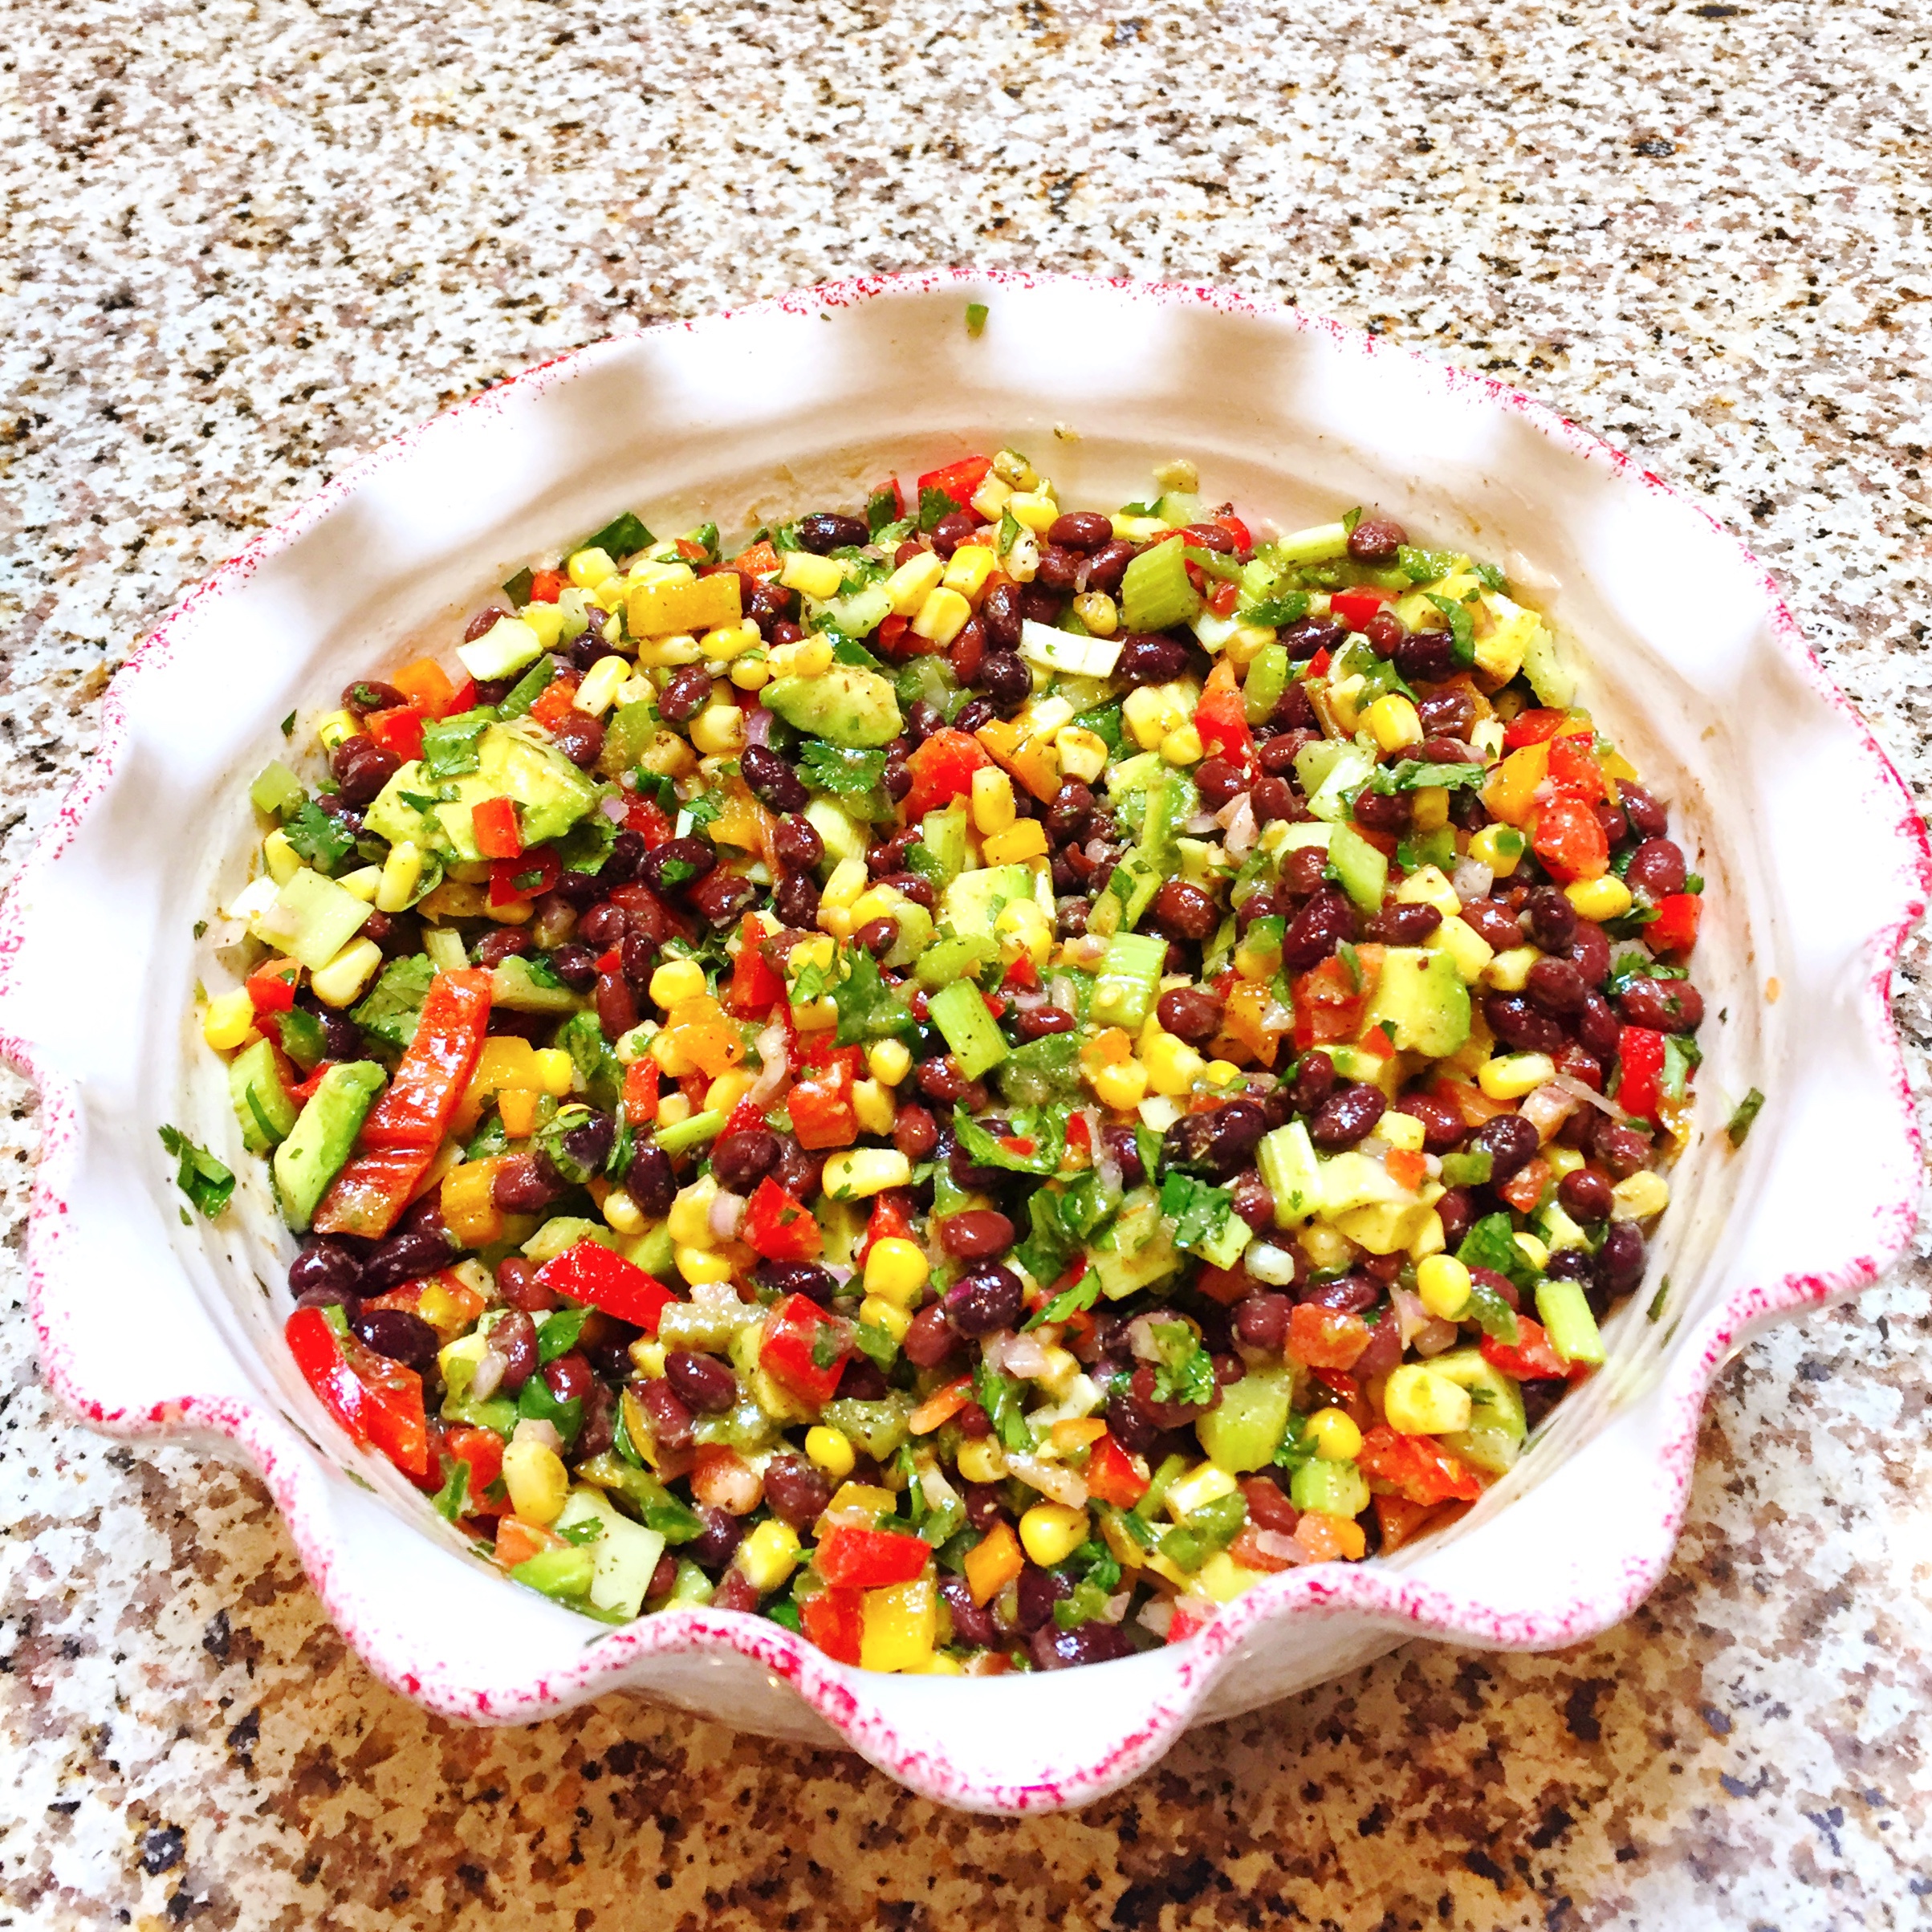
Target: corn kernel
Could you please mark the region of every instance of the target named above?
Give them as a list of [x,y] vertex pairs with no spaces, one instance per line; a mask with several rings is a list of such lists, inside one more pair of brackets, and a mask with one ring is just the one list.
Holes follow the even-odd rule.
[[1411,822],[1414,831],[1427,832],[1442,829],[1448,822],[1450,797],[1448,788],[1445,787],[1422,787],[1411,794]]
[[1004,906],[995,921],[994,934],[1001,942],[1003,955],[1010,963],[1021,958],[1028,958],[1036,968],[1044,966],[1051,954],[1053,932],[1035,901],[1019,899]]
[[851,1442],[837,1429],[821,1423],[809,1429],[803,1441],[807,1457],[826,1474],[836,1481],[849,1475],[856,1465],[856,1453]]
[[1063,726],[1055,735],[1054,742],[1064,776],[1091,783],[1104,773],[1108,757],[1107,743],[1096,734],[1080,726]]
[[201,1027],[204,1039],[209,1046],[225,1051],[238,1047],[254,1029],[254,1010],[253,1002],[245,986],[210,999],[202,1012]]
[[1451,959],[1464,982],[1472,984],[1479,979],[1495,954],[1487,942],[1460,917],[1449,916],[1424,942],[1426,950],[1445,952]]
[[746,617],[735,624],[720,625],[706,632],[701,641],[704,657],[708,660],[731,660],[760,645],[763,637],[754,620]]
[[931,1272],[923,1250],[909,1239],[896,1237],[883,1237],[873,1243],[866,1259],[864,1273],[864,1287],[868,1294],[878,1295],[903,1308],[911,1308],[922,1291]]
[[889,1189],[910,1186],[911,1168],[907,1157],[894,1149],[855,1149],[832,1155],[823,1169],[821,1187],[828,1198],[837,1200],[851,1200],[872,1197]]
[[928,551],[909,559],[885,580],[885,588],[894,614],[910,617],[919,612],[933,593],[941,587],[946,573],[946,563],[934,552]]
[[1644,1169],[1617,1183],[1613,1190],[1612,1219],[1629,1221],[1647,1219],[1663,1211],[1670,1199],[1669,1185],[1662,1175]]
[[535,1055],[537,1074],[543,1092],[555,1098],[562,1099],[573,1091],[575,1066],[567,1051],[559,1048],[539,1049]]
[[698,638],[688,633],[673,633],[663,637],[645,640],[639,643],[635,661],[640,670],[685,665],[698,661],[704,653]]
[[1416,707],[1407,698],[1393,692],[1386,693],[1368,707],[1361,721],[1383,752],[1389,753],[1420,742],[1423,734]]
[[1112,596],[1102,591],[1088,591],[1075,596],[1074,612],[1092,635],[1103,639],[1112,637],[1120,627],[1119,609]]
[[1043,1568],[1065,1562],[1089,1535],[1091,1525],[1088,1511],[1050,1502],[1034,1504],[1021,1516],[1018,1527],[1020,1540],[1031,1561]]
[[886,1086],[896,1086],[907,1077],[912,1064],[909,1050],[903,1041],[895,1038],[877,1041],[867,1049],[867,1066],[873,1078]]
[[1526,1232],[1518,1232],[1513,1237],[1515,1243],[1533,1270],[1540,1274],[1545,1270],[1549,1259],[1550,1249],[1539,1237]]
[[1232,1062],[1218,1059],[1208,1060],[1203,1070],[1203,1079],[1210,1084],[1220,1087],[1230,1087],[1242,1084],[1246,1077],[1242,1069]]
[[897,1116],[896,1100],[890,1088],[873,1079],[854,1081],[852,1091],[852,1103],[858,1126],[864,1132],[884,1136],[891,1134]]
[[902,1341],[909,1328],[912,1317],[909,1311],[879,1295],[867,1295],[860,1304],[860,1319],[888,1334],[895,1344]]
[[959,1474],[967,1482],[989,1484],[1003,1480],[1009,1473],[1006,1456],[997,1439],[990,1435],[962,1442],[955,1459]]
[[770,667],[774,678],[796,677],[807,678],[821,676],[829,670],[833,661],[832,646],[823,636],[812,636],[791,644],[774,646],[769,655]]
[[708,706],[687,726],[693,746],[706,757],[731,757],[743,749],[746,740],[745,714],[736,705],[726,702]]
[[1352,1244],[1337,1230],[1323,1222],[1312,1222],[1303,1230],[1300,1243],[1314,1268],[1322,1271],[1336,1271],[1346,1268],[1354,1253]]
[[1525,848],[1521,833],[1512,827],[1491,824],[1472,836],[1469,849],[1470,858],[1490,868],[1495,877],[1508,877],[1517,869]]
[[303,859],[283,831],[278,829],[270,832],[263,841],[262,853],[269,875],[278,886],[286,884],[303,866]]
[[1621,917],[1629,911],[1633,898],[1625,882],[1608,872],[1596,879],[1575,882],[1565,888],[1566,895],[1580,916],[1600,923]]
[[1198,729],[1191,722],[1170,732],[1161,741],[1159,747],[1161,757],[1167,763],[1178,767],[1186,767],[1199,763],[1206,754],[1204,744]]
[[661,1128],[680,1125],[691,1118],[693,1112],[693,1105],[689,1096],[678,1091],[661,1096],[657,1112],[657,1125]]
[[1047,854],[1048,845],[1044,828],[1041,821],[1028,818],[983,840],[982,855],[987,866],[1013,864]]
[[1455,1433],[1468,1427],[1472,1409],[1470,1394],[1442,1375],[1420,1364],[1405,1364],[1392,1371],[1385,1386],[1384,1408],[1389,1426],[1401,1434],[1431,1435]]
[[1525,984],[1529,970],[1543,955],[1539,949],[1526,944],[1498,953],[1484,970],[1483,978],[1487,984],[1499,991],[1521,992]]
[[969,506],[986,523],[997,522],[1005,506],[1014,493],[1012,486],[996,473],[990,472],[970,499]]
[[1377,1135],[1390,1147],[1409,1152],[1422,1152],[1425,1145],[1426,1128],[1418,1116],[1392,1108],[1384,1112],[1374,1129]]
[[657,966],[651,977],[648,990],[653,1003],[666,1011],[682,1002],[702,996],[706,991],[706,975],[701,966],[693,959],[673,958]]
[[776,1518],[769,1518],[755,1527],[743,1539],[736,1558],[737,1567],[762,1596],[777,1590],[790,1578],[799,1560],[800,1541],[797,1531]]
[[[800,1033],[824,1031],[836,1027],[840,1018],[836,1001],[830,994],[816,999],[803,1003],[794,1001],[791,1003],[790,1010],[794,1030]],[[821,914],[821,924],[832,915]]]
[[964,544],[955,551],[941,580],[944,587],[965,597],[970,604],[977,604],[996,565],[993,551],[979,544]]
[[1155,1092],[1177,1098],[1189,1092],[1205,1068],[1205,1059],[1197,1050],[1177,1036],[1161,1031],[1142,1043],[1140,1057],[1146,1070],[1147,1082]]
[[1177,1522],[1208,1503],[1234,1494],[1239,1487],[1235,1476],[1206,1459],[1178,1478],[1167,1491],[1164,1503],[1172,1518]]
[[641,1233],[646,1224],[646,1218],[635,1199],[622,1187],[613,1187],[602,1202],[601,1211],[606,1223],[616,1232],[628,1235]]
[[677,1270],[688,1285],[694,1287],[715,1282],[729,1281],[734,1271],[731,1262],[726,1257],[706,1248],[673,1245],[673,1259]]
[[719,1189],[717,1181],[707,1174],[685,1186],[675,1197],[667,1217],[667,1229],[674,1243],[708,1249],[717,1241],[710,1225],[710,1210]]
[[502,1451],[502,1474],[514,1512],[523,1520],[546,1526],[560,1515],[569,1491],[569,1474],[555,1451],[541,1442],[527,1437],[511,1441]]
[[996,767],[984,767],[974,772],[971,782],[971,810],[974,825],[982,834],[999,832],[1009,828],[1015,822],[1016,811],[1011,780],[1007,773]]
[[1417,1294],[1430,1315],[1446,1321],[1458,1321],[1468,1304],[1471,1289],[1471,1274],[1466,1263],[1445,1253],[1432,1254],[1418,1263],[1416,1270]]
[[1146,1068],[1137,1061],[1130,1060],[1088,1071],[1088,1079],[1100,1103],[1114,1112],[1126,1112],[1136,1108],[1148,1092],[1149,1078]]
[[573,710],[593,717],[601,716],[615,702],[619,687],[628,681],[632,673],[629,663],[621,657],[612,656],[599,659],[584,676],[571,700]]
[[856,902],[869,882],[867,866],[863,860],[848,858],[838,862],[821,893],[821,905],[849,909]]
[[1360,1427],[1344,1411],[1331,1406],[1309,1416],[1305,1425],[1305,1433],[1316,1457],[1324,1461],[1352,1462],[1362,1448],[1363,1437]]
[[372,904],[382,877],[381,868],[370,864],[336,879],[335,883],[366,904]]
[[405,909],[417,890],[423,868],[423,853],[413,840],[403,840],[393,845],[384,864],[374,902],[378,911],[393,914]]
[[971,616],[971,608],[966,599],[956,591],[942,587],[931,591],[913,619],[910,628],[915,636],[942,646],[951,644]]
[[638,761],[642,767],[657,775],[678,779],[697,768],[698,759],[687,741],[675,732],[661,729],[656,732]]
[[756,656],[739,657],[731,663],[729,678],[734,687],[746,691],[758,691],[771,681],[772,673],[768,658],[762,653]]
[[800,550],[786,553],[779,574],[780,584],[821,601],[837,597],[844,584],[844,567],[834,559]]
[[1542,1155],[1551,1169],[1553,1178],[1560,1181],[1571,1173],[1579,1170],[1588,1164],[1584,1155],[1577,1149],[1552,1142],[1545,1145]]
[[1186,713],[1162,686],[1141,685],[1131,691],[1122,704],[1122,718],[1130,734],[1141,750],[1157,750],[1168,734],[1189,722]]
[[1556,1069],[1552,1058],[1544,1054],[1520,1053],[1498,1057],[1486,1062],[1478,1072],[1478,1084],[1489,1098],[1500,1100],[1521,1098],[1554,1078]]
[[351,942],[322,968],[311,974],[311,989],[326,1006],[344,1008],[356,999],[379,970],[383,962],[380,950],[373,941],[360,938]]
[[567,560],[567,572],[571,584],[580,588],[596,590],[617,574],[616,563],[602,547],[591,547],[574,554]]
[[319,721],[316,729],[318,739],[324,750],[331,752],[349,738],[363,734],[361,725],[352,714],[345,710],[340,710],[327,714]]
[[706,1110],[729,1112],[743,1100],[757,1082],[758,1076],[746,1068],[740,1067],[714,1077],[706,1092]]

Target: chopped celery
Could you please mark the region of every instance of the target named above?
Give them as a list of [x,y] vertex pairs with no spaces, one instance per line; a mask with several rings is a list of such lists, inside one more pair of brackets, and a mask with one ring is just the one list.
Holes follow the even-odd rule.
[[563,1548],[543,1550],[514,1567],[509,1573],[515,1580],[554,1599],[579,1599],[588,1595],[596,1571],[591,1548],[572,1544]]
[[1090,1008],[1090,1018],[1096,1027],[1116,1027],[1137,1033],[1151,1009],[1166,958],[1167,941],[1155,936],[1117,931],[1110,939],[1097,976]]
[[1128,565],[1121,584],[1122,616],[1127,630],[1133,632],[1154,632],[1191,620],[1202,603],[1187,575],[1182,539],[1177,536],[1140,553]]
[[266,815],[284,816],[299,808],[307,799],[307,792],[292,771],[280,761],[273,761],[264,769],[250,787],[250,798],[257,810]]
[[373,907],[330,879],[305,867],[297,871],[282,885],[275,902],[255,921],[258,932],[312,972],[324,967],[353,938],[370,916]]
[[941,884],[949,883],[964,869],[966,859],[967,810],[964,803],[958,803],[927,812],[921,821],[921,849],[939,872]]
[[1261,1469],[1271,1463],[1287,1432],[1291,1405],[1291,1373],[1286,1367],[1256,1369],[1222,1389],[1221,1403],[1200,1417],[1196,1428],[1203,1448],[1217,1466],[1234,1474]]
[[469,965],[467,952],[460,933],[453,928],[427,927],[423,934],[424,950],[438,971],[448,972],[462,970]]
[[715,1139],[723,1129],[729,1115],[722,1110],[711,1110],[694,1114],[681,1122],[657,1129],[655,1144],[666,1153],[679,1153]]
[[[1370,778],[1377,763],[1372,755],[1353,745],[1341,745],[1330,762],[1325,775],[1317,783],[1309,787],[1309,808],[1313,816],[1338,824],[1348,818],[1352,795]],[[1327,746],[1304,747],[1305,751],[1327,750]]]
[[1355,1462],[1328,1461],[1318,1457],[1310,1460],[1295,1470],[1291,1479],[1291,1498],[1297,1509],[1352,1519],[1369,1506],[1370,1495],[1366,1479]]
[[1388,864],[1384,855],[1361,836],[1350,824],[1336,824],[1329,846],[1328,870],[1358,909],[1369,914],[1379,910],[1386,883]]
[[1537,1283],[1535,1295],[1538,1313],[1553,1348],[1567,1360],[1596,1365],[1605,1361],[1605,1350],[1601,1334],[1581,1285],[1574,1280],[1546,1277]]
[[1291,663],[1285,648],[1275,643],[1263,647],[1250,662],[1243,689],[1245,718],[1251,726],[1267,722],[1286,692],[1291,673]]
[[958,981],[930,996],[928,1010],[929,1019],[946,1039],[962,1072],[968,1080],[976,1080],[1002,1061],[1009,1050],[976,985],[969,981]]
[[978,970],[994,956],[997,947],[989,938],[955,935],[938,939],[921,954],[915,972],[920,983],[933,991],[977,976]]
[[1258,1149],[1258,1161],[1275,1200],[1277,1224],[1286,1225],[1308,1218],[1322,1204],[1324,1181],[1306,1123],[1295,1121],[1265,1134]]
[[1340,559],[1347,555],[1349,531],[1346,523],[1339,522],[1313,527],[1284,536],[1267,547],[1269,560],[1287,565],[1324,562]]

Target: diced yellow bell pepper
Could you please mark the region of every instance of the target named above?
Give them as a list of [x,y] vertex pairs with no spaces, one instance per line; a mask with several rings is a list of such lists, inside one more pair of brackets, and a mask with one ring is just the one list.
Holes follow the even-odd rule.
[[1493,818],[1520,828],[1531,815],[1535,793],[1547,775],[1550,754],[1548,742],[1544,741],[1513,750],[1495,767],[1483,789],[1483,801]]
[[935,1649],[938,1629],[937,1584],[928,1576],[905,1584],[864,1592],[860,1664],[866,1670],[890,1672],[919,1670]]
[[685,581],[651,582],[632,587],[626,604],[626,627],[631,637],[655,638],[679,632],[702,633],[719,625],[738,623],[742,616],[741,581],[735,571],[722,571],[710,576]]
[[440,1210],[450,1233],[466,1247],[482,1248],[502,1239],[503,1214],[493,1201],[493,1187],[498,1163],[491,1159],[462,1163],[450,1169],[442,1181]]

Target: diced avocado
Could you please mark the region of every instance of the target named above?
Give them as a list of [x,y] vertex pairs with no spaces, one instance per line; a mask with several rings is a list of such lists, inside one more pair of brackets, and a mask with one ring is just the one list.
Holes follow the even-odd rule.
[[1523,653],[1523,669],[1542,705],[1552,709],[1568,709],[1575,701],[1577,680],[1548,627],[1539,621],[1527,639]]
[[[393,844],[408,839],[466,864],[480,860],[472,824],[473,807],[491,797],[508,797],[516,803],[523,841],[527,847],[557,839],[585,816],[597,800],[597,784],[568,760],[524,728],[493,724],[484,730],[478,742],[478,770],[441,785],[425,778],[420,762],[407,763],[394,774],[364,815],[369,829]],[[410,802],[411,797],[437,799],[427,812]]]
[[1364,1020],[1365,1031],[1383,1023],[1397,1047],[1441,1059],[1458,1051],[1467,1042],[1473,1015],[1468,990],[1453,960],[1444,952],[1393,946],[1385,950],[1377,986]]
[[591,1588],[595,1576],[594,1560],[588,1548],[567,1544],[561,1548],[543,1549],[513,1568],[509,1573],[512,1580],[555,1600],[568,1601],[583,1599]]
[[840,746],[859,748],[881,746],[899,734],[903,724],[893,685],[880,674],[859,667],[836,663],[826,673],[812,677],[783,677],[766,686],[762,696],[766,707],[797,729]]
[[960,979],[974,976],[994,957],[998,947],[990,936],[974,934],[939,938],[929,946],[919,958],[916,970],[919,982],[933,992]]
[[588,1550],[593,1567],[588,1598],[596,1608],[633,1618],[640,1613],[652,1577],[665,1548],[665,1537],[620,1515],[598,1490],[580,1486],[573,1488],[555,1522],[559,1532],[596,1523],[600,1532],[581,1548]]
[[1157,1198],[1150,1190],[1137,1189],[1128,1195],[1113,1224],[1087,1248],[1088,1258],[1100,1279],[1102,1292],[1110,1300],[1121,1298],[1173,1272],[1181,1262]]
[[1476,667],[1499,681],[1507,681],[1523,669],[1533,641],[1544,629],[1538,615],[1519,606],[1499,592],[1487,592],[1481,600],[1493,624],[1487,635],[1478,635],[1474,642]]
[[898,935],[881,962],[887,966],[901,970],[913,964],[921,957],[933,938],[934,923],[932,913],[915,901],[902,901],[893,917],[898,927]]
[[862,640],[875,631],[892,610],[890,596],[882,583],[875,583],[831,600],[826,606],[827,613],[842,633],[855,640]]
[[547,645],[535,628],[521,618],[505,616],[480,638],[458,646],[457,654],[470,675],[482,682],[510,677],[523,671],[543,655]]
[[1110,801],[1118,805],[1135,791],[1145,791],[1165,768],[1157,752],[1141,752],[1112,764],[1106,772],[1105,784]]
[[387,1077],[382,1067],[371,1061],[339,1064],[328,1068],[274,1157],[274,1175],[285,1219],[297,1233],[306,1230],[322,1197],[351,1153],[366,1112]]
[[1413,1198],[1397,1183],[1381,1161],[1350,1150],[1319,1160],[1321,1190],[1320,1211],[1328,1218],[1362,1206],[1388,1202],[1406,1205]]
[[1270,1465],[1287,1431],[1291,1406],[1291,1376],[1286,1368],[1253,1369],[1239,1381],[1222,1387],[1221,1403],[1199,1418],[1195,1428],[1203,1449],[1217,1466],[1233,1474],[1255,1470]]
[[1380,909],[1386,883],[1388,864],[1384,854],[1363,838],[1351,824],[1338,823],[1333,828],[1328,848],[1328,868],[1358,909],[1371,915]]
[[983,868],[958,876],[946,889],[939,909],[939,922],[962,937],[994,940],[995,920],[1000,909],[1009,902],[1035,897],[1033,876],[1025,865],[1018,864]]
[[1305,1123],[1297,1121],[1268,1133],[1261,1141],[1258,1155],[1260,1169],[1274,1198],[1277,1226],[1287,1226],[1306,1220],[1322,1206],[1324,1187],[1320,1165]]
[[1366,1479],[1355,1462],[1332,1461],[1316,1457],[1295,1470],[1291,1480],[1291,1499],[1297,1509],[1352,1519],[1369,1507],[1370,1494]]
[[352,938],[371,915],[372,906],[329,878],[304,866],[283,883],[274,901],[252,923],[254,930],[313,972],[327,965]]
[[1394,1096],[1400,1063],[1393,1055],[1375,1053],[1361,1046],[1338,1042],[1327,1049],[1338,1076],[1347,1081],[1378,1086],[1391,1100]]
[[803,815],[819,833],[824,848],[824,869],[828,872],[841,859],[863,858],[868,845],[865,831],[828,795],[813,795],[806,806]]
[[1398,1255],[1410,1248],[1424,1228],[1430,1210],[1421,1199],[1368,1203],[1332,1217],[1335,1226],[1347,1239],[1373,1254],[1383,1255]]
[[1527,1432],[1526,1415],[1519,1385],[1490,1363],[1476,1347],[1458,1348],[1433,1358],[1427,1365],[1430,1370],[1470,1392],[1472,1402],[1472,1426],[1485,1430],[1495,1430],[1520,1443]]
[[648,1273],[661,1278],[674,1266],[674,1244],[665,1222],[657,1222],[640,1234],[620,1244],[624,1258]]
[[565,986],[543,985],[534,978],[528,961],[512,954],[492,970],[491,997],[493,1006],[526,1013],[568,1014],[580,1011],[585,1004],[584,997]]
[[228,1069],[230,1094],[242,1129],[245,1146],[250,1153],[262,1153],[287,1137],[299,1116],[295,1104],[282,1082],[270,1043],[265,1039],[257,1040],[233,1060]]

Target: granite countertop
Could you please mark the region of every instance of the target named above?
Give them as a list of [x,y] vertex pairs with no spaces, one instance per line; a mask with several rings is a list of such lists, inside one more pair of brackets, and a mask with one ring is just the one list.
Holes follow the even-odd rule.
[[[1913,10],[1800,0],[1495,10],[1462,0],[1147,7],[1028,0],[1009,8],[740,0],[680,7],[501,0],[489,8],[25,0],[9,13],[5,155],[0,864],[16,866],[90,746],[108,674],[189,582],[358,453],[444,404],[565,345],[828,278],[950,259],[1212,280],[1292,299],[1528,388],[1695,492],[1775,567],[1820,653],[1922,790],[1932,771],[1925,667],[1926,446],[1932,442],[1928,104]],[[36,1143],[31,1095],[4,1077],[0,1339],[0,1926],[1124,1926],[1889,1927],[1924,1923],[1932,1868],[1923,1717],[1930,1699],[1924,1253],[1853,1305],[1787,1327],[1747,1350],[1718,1384],[1682,1548],[1656,1595],[1622,1629],[1558,1656],[1483,1657],[1418,1644],[1287,1706],[1194,1735],[1141,1783],[1076,1816],[995,1822],[941,1812],[847,1757],[770,1747],[694,1719],[616,1702],[535,1728],[486,1733],[436,1722],[371,1681],[324,1620],[259,1485],[185,1452],[113,1446],[69,1425],[39,1384],[21,1308],[20,1226]],[[1907,953],[1901,1007],[1922,1089],[1924,945]]]

